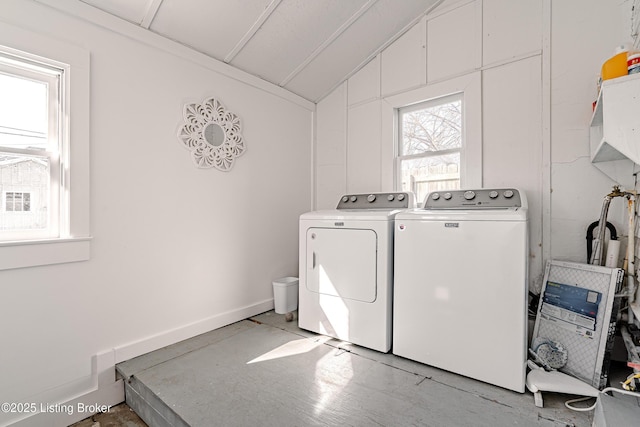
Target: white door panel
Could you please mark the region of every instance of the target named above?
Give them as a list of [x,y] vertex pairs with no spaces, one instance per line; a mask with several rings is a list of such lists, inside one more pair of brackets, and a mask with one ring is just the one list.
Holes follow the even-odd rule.
[[355,229],[308,228],[306,241],[307,273],[306,285],[308,290],[319,294],[328,295],[365,302],[372,302],[376,301],[377,275],[377,235],[373,230]]
[[394,346],[401,355],[438,367],[519,391],[523,386],[526,353],[527,243],[525,222],[460,221],[447,223],[443,221],[412,222],[406,221],[404,230],[396,232],[394,307]]

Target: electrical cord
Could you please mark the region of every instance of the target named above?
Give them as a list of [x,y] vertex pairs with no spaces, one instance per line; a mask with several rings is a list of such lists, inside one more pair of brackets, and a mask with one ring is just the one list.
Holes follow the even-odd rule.
[[[582,408],[578,407],[571,406],[572,403],[586,401],[593,398],[591,397],[583,397],[581,398],[573,399],[565,401],[565,406],[569,409],[580,412],[585,412],[593,410],[596,407],[597,401],[591,406]],[[606,394],[607,392],[614,391],[623,394],[633,396],[640,399],[640,393],[624,390],[613,387],[609,387],[602,390],[601,393]]]
[[588,396],[590,397],[585,397],[574,399],[568,400],[564,403],[567,408],[574,411],[581,412],[586,412],[590,411],[594,409],[597,403],[597,397],[596,400],[596,404],[595,402],[592,406],[581,408],[583,407],[577,407],[571,406],[571,404],[579,402],[586,401],[593,398],[593,397]]
[[[624,389],[621,389],[613,387],[608,387],[599,392],[605,394],[609,392],[617,392],[626,395],[632,396],[640,399],[640,393],[632,391],[630,390],[635,390],[636,385],[633,380],[640,379],[640,373],[636,372],[628,376],[626,380],[621,384]],[[588,407],[580,407],[572,406],[572,404],[589,400],[595,397],[591,396],[585,396],[587,397],[582,397],[565,401],[565,405],[568,409],[579,412],[586,412],[595,409],[597,401],[592,405]],[[536,361],[529,359],[527,361],[528,368],[532,370],[538,369],[550,371],[555,369],[548,367],[546,370],[544,366],[546,363],[538,357],[536,353],[530,348],[529,351],[530,355],[535,357]]]

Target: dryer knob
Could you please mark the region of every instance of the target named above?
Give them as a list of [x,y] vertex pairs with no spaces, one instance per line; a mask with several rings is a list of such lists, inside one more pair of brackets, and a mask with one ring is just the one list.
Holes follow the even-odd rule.
[[437,193],[433,193],[431,197],[433,201],[434,200],[439,200],[440,198],[440,194],[436,192]]
[[503,192],[504,197],[508,199],[513,197],[514,196],[514,192],[511,190],[507,190]]
[[341,202],[346,202],[344,203],[348,202],[349,198],[348,196],[343,196],[341,200],[343,201]]
[[371,194],[367,196],[367,201],[370,203],[374,202],[376,200],[376,196],[372,194]]
[[403,201],[405,199],[405,195],[401,193],[401,194],[398,195],[397,198],[398,201]]
[[350,202],[356,202],[357,200],[357,196],[353,195],[355,196],[351,196],[350,200],[352,201]]
[[390,202],[394,200],[394,196],[393,194],[389,194],[387,197],[387,200]]
[[489,193],[489,197],[492,199],[494,199],[498,197],[499,193],[496,191],[492,191]]
[[467,200],[472,200],[474,199],[476,194],[475,193],[474,191],[466,191],[464,194],[464,198]]
[[443,196],[445,200],[450,200],[452,198],[452,194],[448,192],[443,195],[445,196]]

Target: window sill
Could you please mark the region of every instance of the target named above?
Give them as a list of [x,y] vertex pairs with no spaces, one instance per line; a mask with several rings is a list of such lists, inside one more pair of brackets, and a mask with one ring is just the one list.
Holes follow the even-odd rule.
[[0,242],[0,270],[4,270],[39,266],[46,265],[85,261],[90,259],[90,249],[91,237],[44,239],[40,240]]

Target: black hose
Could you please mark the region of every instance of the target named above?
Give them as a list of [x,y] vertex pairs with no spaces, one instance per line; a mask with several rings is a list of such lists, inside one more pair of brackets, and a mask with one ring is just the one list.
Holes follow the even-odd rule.
[[[592,252],[593,231],[598,225],[600,221],[595,221],[589,225],[586,236],[587,242],[587,263],[590,263]],[[606,223],[606,227],[610,232],[610,240],[617,240],[617,232],[615,227],[611,223],[607,221]]]

